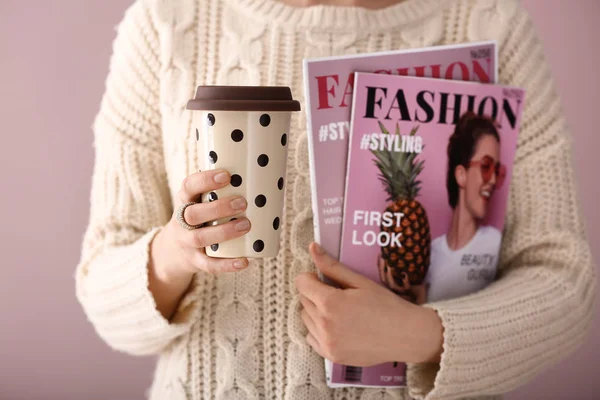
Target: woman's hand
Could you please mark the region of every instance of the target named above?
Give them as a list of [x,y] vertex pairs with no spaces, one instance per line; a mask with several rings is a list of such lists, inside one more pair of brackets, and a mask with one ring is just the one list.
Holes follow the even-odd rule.
[[[204,249],[213,244],[219,243],[242,236],[250,230],[250,221],[246,218],[241,218],[227,223],[214,226],[207,226],[192,230],[188,230],[180,226],[174,214],[170,221],[157,236],[157,259],[164,260],[161,266],[175,274],[192,274],[199,271],[213,273],[230,272],[245,268],[249,262],[246,258],[234,259],[227,259],[213,258],[206,255]],[[246,210],[247,202],[243,197],[230,197],[221,199],[208,203],[200,203],[187,207],[184,213],[184,219],[190,225],[196,225],[227,217],[233,217]],[[178,196],[180,201],[174,207],[175,211],[183,204],[199,200],[201,194],[227,186],[231,180],[228,172],[223,170],[211,170],[203,172],[197,172],[185,178]]]
[[309,249],[317,267],[324,275],[340,284],[342,288],[335,288],[321,282],[314,273],[300,274],[296,279],[296,286],[299,292],[302,305],[301,317],[308,329],[307,342],[322,356],[336,363],[357,366],[368,366],[397,361],[418,363],[438,361],[442,350],[442,327],[441,322],[435,311],[421,307],[404,300],[380,285],[361,275],[354,272],[328,255],[314,242]]
[[[200,271],[212,274],[242,270],[248,266],[248,260],[244,258],[233,259],[215,258],[206,255],[205,247],[242,236],[250,230],[250,221],[246,218],[238,218],[237,220],[215,226],[207,226],[189,231],[178,224],[175,213],[172,218],[153,240],[151,246],[151,261],[149,271],[149,286],[157,304],[157,309],[167,318],[171,317],[176,307],[189,285],[194,274]],[[246,210],[247,201],[240,196],[219,199],[209,203],[199,203],[185,208],[184,220],[190,225],[197,225],[223,218],[236,216]],[[192,174],[185,179],[178,195],[178,203],[173,206],[176,211],[184,203],[198,201],[200,195],[226,186],[230,181],[230,174],[223,170],[211,170]]]

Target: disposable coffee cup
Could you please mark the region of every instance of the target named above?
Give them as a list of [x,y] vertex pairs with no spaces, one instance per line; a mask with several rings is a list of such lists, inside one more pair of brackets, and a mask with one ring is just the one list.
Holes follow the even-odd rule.
[[188,102],[187,109],[193,111],[193,131],[196,136],[200,170],[225,169],[231,174],[231,183],[224,188],[200,195],[202,203],[233,196],[243,196],[248,202],[247,210],[237,216],[213,221],[208,224],[216,225],[229,222],[234,218],[247,217],[251,223],[251,230],[240,238],[213,244],[205,249],[208,256],[223,258],[263,258],[277,256],[280,246],[280,236],[284,205],[284,194],[286,186],[286,171],[291,113],[300,110],[300,102],[293,100],[290,88],[270,86],[199,86],[194,99]]

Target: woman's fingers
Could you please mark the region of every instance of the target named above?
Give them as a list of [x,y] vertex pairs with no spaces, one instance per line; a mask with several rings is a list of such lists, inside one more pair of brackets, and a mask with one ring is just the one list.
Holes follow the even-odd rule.
[[319,312],[317,307],[311,300],[304,296],[300,294],[300,301],[303,307],[300,313],[301,318],[310,333],[316,338],[318,337],[320,333],[315,321],[315,320],[319,318]]
[[304,309],[300,311],[300,316],[303,322],[307,328],[309,333],[311,333],[314,335],[312,336],[317,335],[317,329],[316,325],[314,321],[305,309]]
[[190,206],[185,209],[184,216],[185,221],[190,225],[197,225],[227,217],[231,217],[244,211],[247,207],[247,202],[243,197],[237,196],[237,197],[221,199],[208,203],[200,203]]
[[203,251],[196,251],[192,263],[196,268],[208,273],[215,274],[230,272],[234,272],[247,268],[249,263],[247,258],[228,259],[224,258],[216,258],[207,256]]
[[309,299],[305,296],[301,294],[299,295],[300,301],[304,309],[311,315],[317,315],[318,311],[318,309],[316,305]]
[[216,170],[211,170],[192,174],[186,177],[183,182],[179,194],[180,200],[185,203],[197,201],[201,194],[226,186],[230,181],[230,175],[227,171],[220,169]]
[[[251,229],[250,221],[245,217],[232,218],[246,210],[247,202],[242,196],[229,197],[205,203],[198,203],[201,195],[226,186],[230,183],[230,175],[226,170],[220,169],[194,173],[185,178],[178,194],[178,200],[174,203],[194,203],[185,208],[183,218],[188,225],[201,225],[211,221],[215,221],[223,219],[228,222],[217,225],[188,230],[179,225],[178,216],[175,211],[165,230],[165,241],[172,253],[170,258],[179,260],[172,262],[177,262],[187,272],[195,272],[199,270],[214,274],[238,271],[248,268],[248,259],[244,257],[234,259],[210,257],[206,255],[205,248],[217,244],[241,237]],[[175,204],[177,210],[181,204]]]
[[306,337],[307,343],[319,354],[323,356],[323,353],[320,345],[316,338],[309,332]]
[[203,248],[240,237],[249,231],[251,227],[250,222],[247,218],[240,218],[240,219],[223,224],[205,227],[185,232],[185,241],[187,245],[196,248]]
[[321,348],[317,339],[319,332],[313,317],[317,315],[318,309],[316,305],[310,300],[306,297],[300,294],[300,301],[303,307],[303,308],[300,312],[300,316],[303,322],[308,329],[308,333],[306,339],[309,345],[316,351],[321,355]]

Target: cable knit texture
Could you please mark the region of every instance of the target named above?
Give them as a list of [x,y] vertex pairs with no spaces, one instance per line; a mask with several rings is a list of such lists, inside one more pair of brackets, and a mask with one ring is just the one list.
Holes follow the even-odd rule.
[[[515,0],[406,0],[385,10],[321,6],[294,8],[272,0],[139,0],[130,7],[118,29],[105,92],[94,126],[96,156],[91,197],[91,214],[76,275],[78,298],[99,335],[113,348],[133,354],[160,354],[153,384],[146,395],[154,400],[206,399],[347,400],[430,398],[443,399],[492,397],[525,384],[543,368],[562,359],[582,342],[590,326],[596,281],[579,206],[573,174],[570,137],[543,53],[528,16]],[[290,85],[298,99],[303,101],[302,58],[446,44],[489,39],[498,40],[500,82],[526,88],[527,99],[516,157],[501,258],[501,278],[485,290],[460,299],[426,305],[436,309],[444,325],[444,351],[440,364],[409,365],[408,389],[327,389],[323,361],[305,342],[306,331],[299,317],[299,300],[293,282],[297,273],[314,270],[306,248],[313,237],[305,113],[293,116],[289,145],[288,180],[280,255],[274,259],[254,260],[246,271],[218,276],[198,274],[170,323],[161,316],[148,289],[147,267],[150,241],[171,216],[173,200],[185,176],[199,170],[191,114],[184,107],[198,84]]]

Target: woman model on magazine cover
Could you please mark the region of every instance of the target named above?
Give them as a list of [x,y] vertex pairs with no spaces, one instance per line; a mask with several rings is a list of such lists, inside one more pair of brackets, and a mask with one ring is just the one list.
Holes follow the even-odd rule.
[[[424,399],[489,398],[524,385],[546,367],[566,358],[585,338],[591,321],[595,294],[594,268],[586,240],[573,173],[569,135],[534,26],[517,0],[227,0],[136,0],[118,28],[105,93],[94,126],[95,165],[91,192],[91,213],[76,274],[77,297],[99,336],[113,348],[133,355],[159,355],[148,397],[152,400],[227,399]],[[279,256],[267,259],[219,259],[206,256],[204,247],[243,235],[251,229],[246,219],[188,230],[182,222],[193,226],[245,211],[248,200],[225,198],[181,208],[204,193],[229,185],[231,178],[227,170],[198,171],[195,139],[186,105],[198,85],[289,85],[296,97],[303,93],[302,59],[312,57],[421,47],[494,39],[499,45],[499,81],[532,94],[525,107],[505,228],[499,278],[482,290],[465,298],[415,305],[339,263],[312,242],[309,163],[304,118],[294,118],[288,137],[289,151],[286,202]],[[323,357],[343,365],[367,366],[396,361],[407,362],[407,388],[385,390],[357,388],[331,389],[326,384]],[[314,267],[341,286],[335,289],[319,280]],[[476,166],[468,173],[481,174]]]
[[467,112],[461,118],[456,125],[447,147],[448,163],[446,185],[449,204],[453,211],[448,232],[432,240],[431,261],[427,276],[427,300],[431,302],[455,298],[472,293],[485,287],[494,279],[502,236],[500,231],[491,225],[483,225],[489,210],[489,203],[496,189],[502,185],[507,172],[500,161],[500,137],[492,120]]

